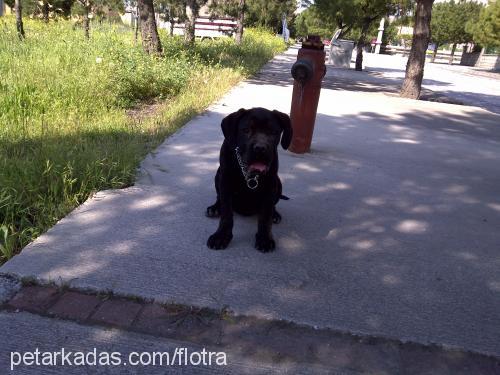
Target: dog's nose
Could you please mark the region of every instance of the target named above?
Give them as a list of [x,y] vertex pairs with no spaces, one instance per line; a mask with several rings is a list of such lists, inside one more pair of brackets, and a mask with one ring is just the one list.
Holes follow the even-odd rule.
[[266,147],[262,145],[255,145],[254,147],[254,151],[257,155],[262,154],[264,154],[266,151]]

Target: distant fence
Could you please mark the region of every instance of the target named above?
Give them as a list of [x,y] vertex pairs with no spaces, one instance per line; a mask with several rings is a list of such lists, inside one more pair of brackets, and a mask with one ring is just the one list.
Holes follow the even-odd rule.
[[[201,38],[207,38],[212,39],[222,37],[231,37],[236,31],[237,27],[237,23],[236,19],[224,17],[212,19],[207,16],[198,16],[195,21],[195,36]],[[128,7],[125,14],[121,16],[123,22],[128,25],[135,26],[136,18],[136,10],[132,7]],[[185,24],[182,22],[175,22],[173,26],[173,35],[184,35]],[[158,28],[170,30],[171,26],[170,22],[162,20],[158,13],[156,15],[156,20]]]
[[[410,54],[410,48],[407,48],[399,46],[394,46],[388,45],[386,46],[382,46],[381,53],[388,54],[397,54],[406,57]],[[448,62],[450,58],[451,54],[446,52],[437,52],[435,62]],[[461,62],[462,54],[461,52],[457,52],[454,54],[453,63],[458,64]],[[432,57],[432,53],[427,52],[426,57],[429,61]]]
[[[454,56],[453,63],[468,66],[472,66],[488,70],[500,70],[500,55],[494,54],[484,54],[481,56],[480,52],[468,53],[456,52]],[[381,53],[388,54],[398,54],[406,57],[409,55],[410,49],[405,47],[386,45],[388,46],[382,46]],[[448,62],[450,57],[450,53],[442,52],[438,52],[436,55],[436,62]],[[432,52],[427,52],[427,60],[432,59]]]
[[[202,38],[214,38],[232,36],[236,32],[237,22],[231,18],[223,18],[211,19],[208,17],[198,17],[195,21],[195,36]],[[185,23],[175,23],[173,31],[175,35],[184,35]],[[170,22],[160,22],[158,26],[161,28],[170,29]]]
[[470,53],[463,53],[460,63],[462,65],[478,67],[483,69],[496,70],[500,70],[500,55],[492,54],[483,54],[482,56],[480,52],[474,52]]

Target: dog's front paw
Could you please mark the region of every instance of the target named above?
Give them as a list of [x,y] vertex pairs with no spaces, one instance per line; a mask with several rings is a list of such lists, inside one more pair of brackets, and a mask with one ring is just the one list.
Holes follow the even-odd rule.
[[256,235],[255,248],[260,251],[263,252],[270,252],[274,250],[275,248],[275,243],[274,239],[270,236],[266,234],[264,235],[257,233]]
[[211,249],[218,250],[225,249],[228,245],[233,237],[231,232],[227,233],[228,232],[216,232],[210,236],[207,241],[207,246]]

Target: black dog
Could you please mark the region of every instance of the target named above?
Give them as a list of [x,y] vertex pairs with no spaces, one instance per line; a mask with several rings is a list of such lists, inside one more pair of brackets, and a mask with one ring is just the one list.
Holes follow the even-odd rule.
[[282,219],[274,207],[282,197],[282,185],[278,175],[278,160],[277,147],[281,140],[281,146],[286,150],[290,144],[293,133],[289,116],[283,113],[262,108],[254,108],[249,110],[243,109],[229,115],[222,120],[221,126],[225,139],[220,150],[220,166],[215,177],[215,184],[217,195],[216,203],[208,207],[206,214],[210,217],[220,217],[219,227],[215,233],[210,236],[207,242],[207,246],[212,249],[223,249],[227,247],[232,238],[233,218],[233,210],[243,215],[249,215],[258,214],[258,229],[256,235],[255,248],[263,252],[268,252],[274,250],[275,246],[271,231],[272,222],[277,223]]

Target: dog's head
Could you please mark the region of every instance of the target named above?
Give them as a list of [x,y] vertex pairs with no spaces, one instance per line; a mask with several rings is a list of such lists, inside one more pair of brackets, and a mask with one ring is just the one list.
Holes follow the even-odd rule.
[[238,147],[243,159],[246,163],[250,173],[266,174],[277,155],[277,147],[281,139],[281,146],[286,150],[290,144],[292,136],[292,130],[290,118],[287,114],[275,110],[271,111],[263,108],[253,108],[251,109],[241,109],[229,115],[223,119],[221,125],[224,136],[229,145],[233,150]]

